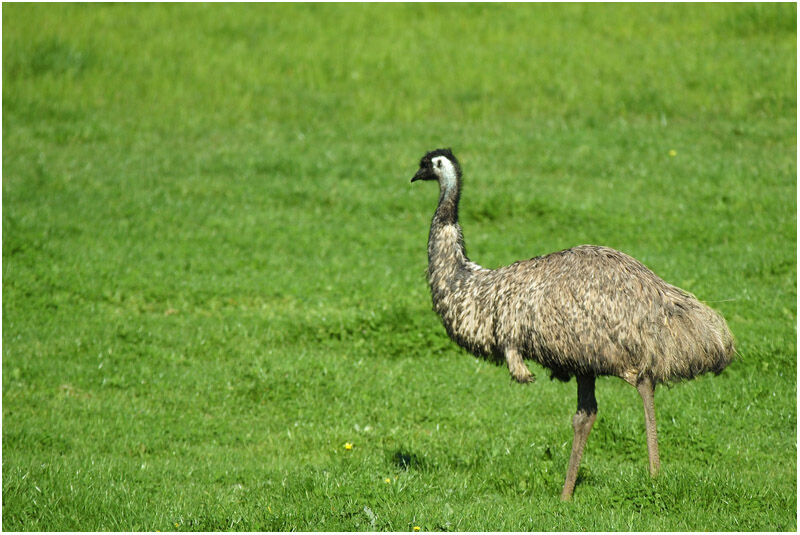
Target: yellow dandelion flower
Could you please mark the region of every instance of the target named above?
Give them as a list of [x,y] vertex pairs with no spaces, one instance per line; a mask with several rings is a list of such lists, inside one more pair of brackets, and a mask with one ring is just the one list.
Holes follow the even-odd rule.
[[346,442],[344,446],[345,449],[348,450],[352,450],[353,448],[353,444]]
[[391,483],[391,478],[387,478],[389,477],[385,478],[385,483]]
[[670,157],[675,157],[677,155],[677,151],[673,149],[670,149],[668,153]]
[[421,528],[418,526],[414,526],[413,529],[414,532],[419,532]]

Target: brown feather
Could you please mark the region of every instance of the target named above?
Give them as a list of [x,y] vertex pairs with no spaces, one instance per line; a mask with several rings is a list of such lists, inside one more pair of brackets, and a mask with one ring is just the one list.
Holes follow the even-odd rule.
[[428,245],[429,265],[427,274],[435,311],[439,314],[450,338],[473,354],[502,363],[509,348],[519,351],[523,359],[535,361],[550,369],[553,377],[566,380],[575,375],[614,375],[634,384],[646,376],[656,383],[674,382],[711,371],[719,374],[730,362],[734,354],[733,338],[723,318],[688,292],[667,283],[638,261],[622,252],[607,247],[584,245],[519,262],[493,270],[483,268],[467,259],[457,213],[461,182],[459,177],[457,188],[441,191],[439,206],[432,222]]

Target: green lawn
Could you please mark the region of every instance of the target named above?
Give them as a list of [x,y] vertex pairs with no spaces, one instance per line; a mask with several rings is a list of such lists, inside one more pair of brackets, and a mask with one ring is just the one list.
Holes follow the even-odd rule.
[[[46,5],[3,5],[2,394],[2,529],[7,530],[615,530],[797,530],[796,198],[796,4],[452,5]],[[573,503],[558,501],[571,446],[576,383],[553,382],[536,364],[534,385],[512,384],[506,370],[475,359],[449,341],[431,306],[425,279],[427,228],[437,200],[435,185],[408,183],[425,151],[451,146],[466,172],[461,217],[470,257],[490,268],[582,243],[609,245],[635,256],[668,281],[692,292],[726,316],[740,356],[723,374],[656,390],[663,473],[654,481],[648,475],[643,413],[637,392],[615,377],[598,380],[599,417],[587,446]]]

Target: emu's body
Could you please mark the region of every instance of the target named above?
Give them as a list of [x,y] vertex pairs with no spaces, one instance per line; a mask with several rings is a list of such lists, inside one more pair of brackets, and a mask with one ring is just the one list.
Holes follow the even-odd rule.
[[598,410],[593,390],[596,376],[616,375],[637,388],[644,402],[651,475],[658,473],[659,465],[653,398],[655,384],[687,379],[709,371],[720,373],[731,360],[734,350],[732,337],[722,317],[688,293],[663,281],[637,260],[612,248],[585,245],[522,261],[490,271],[468,260],[457,215],[461,189],[461,170],[450,150],[440,149],[424,156],[414,180],[438,180],[440,187],[439,203],[431,224],[428,246],[428,278],[434,307],[452,340],[473,354],[507,364],[512,377],[521,383],[534,381],[523,360],[533,360],[550,369],[553,378],[568,381],[574,374],[578,384],[578,409],[573,419],[575,438],[562,498],[571,498],[582,452]]

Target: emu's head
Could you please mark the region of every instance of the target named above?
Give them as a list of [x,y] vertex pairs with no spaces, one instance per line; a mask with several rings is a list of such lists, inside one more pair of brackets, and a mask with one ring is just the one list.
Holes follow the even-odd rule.
[[411,182],[419,180],[438,180],[441,190],[446,190],[456,186],[461,177],[461,170],[458,161],[452,153],[450,149],[438,149],[428,152],[420,161],[420,165],[419,169],[411,180]]

